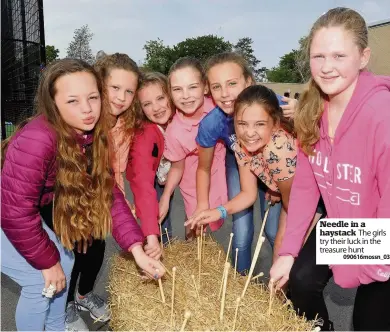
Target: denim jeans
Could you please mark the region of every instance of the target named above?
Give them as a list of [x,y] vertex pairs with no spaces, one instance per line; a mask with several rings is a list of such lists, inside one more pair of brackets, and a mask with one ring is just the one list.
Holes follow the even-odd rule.
[[[169,243],[168,242],[167,233],[166,235],[165,228],[166,228],[168,232],[169,238],[172,239],[172,234],[171,217],[172,211],[173,197],[173,193],[170,199],[169,208],[169,209],[167,214],[161,225],[161,227],[163,234],[163,244]],[[155,188],[157,193],[157,197],[159,201],[164,191],[164,186],[160,185],[157,180],[156,176],[155,183]]]
[[[232,261],[234,261],[236,248],[238,248],[237,271],[241,273],[249,270],[251,263],[251,250],[254,232],[253,207],[251,207],[233,215],[233,231],[234,235],[232,243]],[[241,191],[239,173],[237,164],[234,153],[227,149],[226,158],[226,171],[228,191],[228,195],[229,201]],[[278,203],[271,207],[268,215],[266,225],[264,231],[267,239],[272,247],[274,243],[278,227],[281,208],[281,203]],[[260,180],[259,183],[259,197],[260,203],[261,219],[264,218],[266,204],[265,199],[265,195],[267,188]]]
[[7,238],[3,231],[1,231],[1,264],[2,272],[8,276],[22,287],[20,297],[17,306],[15,316],[17,331],[64,331],[65,327],[65,309],[72,269],[74,262],[74,256],[72,251],[69,251],[64,248],[52,230],[43,222],[43,227],[51,239],[55,244],[60,254],[60,262],[66,278],[67,286],[64,290],[50,299],[42,295],[42,291],[44,287],[44,279],[41,271],[34,268],[23,258]]

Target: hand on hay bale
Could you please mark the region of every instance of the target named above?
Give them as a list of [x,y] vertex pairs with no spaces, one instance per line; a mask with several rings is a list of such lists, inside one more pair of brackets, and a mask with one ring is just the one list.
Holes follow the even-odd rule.
[[158,279],[162,277],[165,273],[165,269],[161,262],[148,256],[144,251],[142,247],[142,245],[137,245],[132,248],[131,249],[131,253],[132,253],[136,263],[143,273],[150,278],[154,279]]
[[202,225],[206,225],[212,222],[218,221],[221,217],[221,213],[216,209],[208,209],[193,215],[183,224],[187,227],[188,226],[192,229],[200,227]]
[[276,287],[277,290],[281,289],[286,283],[288,281],[290,272],[295,260],[294,257],[290,256],[280,256],[272,266],[270,272],[270,280],[269,287]]
[[157,235],[152,234],[154,235],[149,235],[145,238],[147,238],[147,243],[144,247],[145,253],[150,257],[154,259],[159,260],[162,254],[162,247],[159,242]]

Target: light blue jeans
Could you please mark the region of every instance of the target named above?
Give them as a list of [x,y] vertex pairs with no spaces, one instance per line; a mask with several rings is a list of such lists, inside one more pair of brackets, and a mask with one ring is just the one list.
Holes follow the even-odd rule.
[[[237,271],[241,273],[245,273],[245,271],[249,271],[251,263],[251,250],[254,232],[253,207],[251,207],[233,215],[233,231],[234,235],[232,243],[232,261],[235,261],[235,249],[238,248]],[[227,149],[226,158],[226,172],[228,191],[228,199],[230,200],[234,197],[241,191],[238,167],[235,156],[231,151]],[[267,239],[272,247],[273,247],[278,228],[281,209],[281,203],[278,203],[273,206],[270,209],[264,231]],[[264,218],[266,204],[265,199],[266,186],[259,180],[259,195],[260,203],[261,219]]]
[[1,230],[1,264],[2,272],[8,276],[22,287],[20,297],[17,306],[15,316],[17,331],[64,331],[65,327],[65,309],[70,279],[74,261],[74,257],[73,252],[67,250],[62,246],[52,230],[43,222],[44,229],[55,244],[60,254],[60,259],[61,265],[66,277],[67,284],[67,288],[50,300],[41,294],[44,287],[44,279],[41,271],[32,267],[19,253]]

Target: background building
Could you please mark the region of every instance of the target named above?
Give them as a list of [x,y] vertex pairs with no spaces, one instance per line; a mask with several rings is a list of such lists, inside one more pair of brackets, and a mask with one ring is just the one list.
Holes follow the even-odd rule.
[[390,19],[386,19],[388,20],[384,20],[372,23],[369,27],[369,45],[371,49],[371,57],[369,65],[369,69],[376,74],[383,75],[390,75]]
[[14,126],[27,117],[32,116],[34,98],[39,79],[40,73],[43,69],[45,65],[45,46],[44,31],[43,8],[43,0],[1,0],[1,7],[1,80],[2,134],[2,139],[8,136],[13,130]]

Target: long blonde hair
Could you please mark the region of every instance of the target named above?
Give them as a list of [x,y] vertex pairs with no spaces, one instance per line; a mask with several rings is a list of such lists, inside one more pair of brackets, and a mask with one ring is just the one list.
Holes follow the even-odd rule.
[[[102,113],[93,133],[94,138],[92,146],[92,164],[90,175],[88,171],[88,158],[80,149],[74,129],[63,120],[55,103],[56,83],[59,78],[65,75],[81,72],[89,73],[95,78],[99,93],[103,90],[97,74],[91,66],[83,61],[75,59],[64,59],[52,63],[46,68],[40,81],[36,96],[36,115],[22,123],[19,130],[30,121],[38,116],[43,115],[56,133],[57,143],[57,154],[56,159],[57,173],[54,191],[55,199],[53,221],[55,232],[60,239],[63,246],[68,249],[73,249],[76,242],[91,236],[97,239],[103,239],[111,230],[112,221],[111,217],[112,191],[114,183],[110,170],[106,121],[104,113]],[[6,155],[7,147],[13,136],[2,143],[2,154]]]
[[[106,86],[106,82],[112,69],[122,69],[134,73],[138,79],[137,89],[138,88],[141,72],[135,62],[128,55],[121,53],[116,53],[114,54],[101,56],[96,62],[94,66],[100,77],[104,85],[103,84],[102,112],[106,114],[110,114],[110,107],[108,98],[108,94]],[[137,128],[135,113],[135,97],[128,110],[126,110],[118,117],[123,119],[124,125],[121,130],[123,130],[123,141],[131,141]],[[110,126],[114,126],[116,120],[111,116]]]
[[[306,154],[310,155],[314,154],[313,150],[315,145],[319,139],[320,135],[319,125],[324,109],[324,101],[326,97],[315,82],[313,78],[310,78],[306,89],[300,97],[298,108],[294,120],[294,124],[298,140],[302,149]],[[305,54],[308,60],[310,57],[310,47],[315,33],[322,28],[337,27],[341,27],[352,34],[355,42],[362,52],[368,46],[368,32],[365,20],[359,13],[351,9],[341,7],[332,9],[320,17],[314,24],[307,39],[305,47]]]

